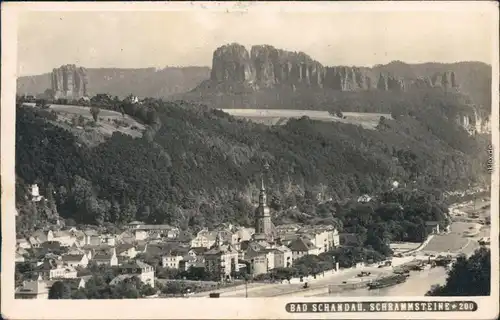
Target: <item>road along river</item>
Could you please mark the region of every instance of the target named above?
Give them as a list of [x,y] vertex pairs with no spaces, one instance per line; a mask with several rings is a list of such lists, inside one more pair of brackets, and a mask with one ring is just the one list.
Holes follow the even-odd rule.
[[[369,290],[365,287],[352,290],[343,290],[333,293],[329,293],[328,286],[337,284],[357,282],[362,278],[356,276],[362,271],[371,272],[370,278],[393,272],[391,267],[378,268],[372,266],[352,270],[352,269],[343,270],[309,282],[309,289],[303,289],[303,284],[256,284],[248,285],[246,289],[242,286],[220,290],[222,297],[290,297],[337,296],[348,297],[371,296],[424,296],[433,285],[446,283],[447,272],[444,267],[431,268],[420,271],[411,271],[410,276],[406,282],[393,286],[379,289]],[[470,256],[479,247],[478,240],[483,237],[487,237],[491,234],[489,226],[483,226],[473,221],[455,221],[451,224],[450,233],[434,235],[427,244],[408,257],[392,259],[392,265],[397,266],[415,259],[426,260],[432,255],[454,255],[462,253]],[[208,296],[207,292],[198,294],[195,296]]]

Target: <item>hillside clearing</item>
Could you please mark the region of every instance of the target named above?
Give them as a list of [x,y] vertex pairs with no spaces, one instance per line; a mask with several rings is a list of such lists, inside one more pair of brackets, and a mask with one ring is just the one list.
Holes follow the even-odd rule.
[[[128,115],[123,116],[121,113],[104,109],[100,109],[98,116],[99,120],[96,124],[90,112],[90,107],[52,104],[47,110],[56,112],[57,116],[57,120],[51,122],[72,132],[84,142],[88,144],[93,145],[103,142],[105,138],[110,137],[114,132],[118,132],[138,138],[142,136],[145,126],[133,118]],[[35,103],[23,103],[27,106],[35,107]]]
[[388,119],[392,119],[391,114],[377,113],[347,112],[343,112],[344,119],[333,115],[326,111],[300,110],[272,109],[219,109],[237,118],[246,119],[257,123],[261,123],[267,125],[283,125],[287,123],[289,119],[297,119],[306,116],[313,120],[329,122],[339,122],[362,126],[363,128],[372,130],[376,128],[380,121],[380,117],[384,117]]

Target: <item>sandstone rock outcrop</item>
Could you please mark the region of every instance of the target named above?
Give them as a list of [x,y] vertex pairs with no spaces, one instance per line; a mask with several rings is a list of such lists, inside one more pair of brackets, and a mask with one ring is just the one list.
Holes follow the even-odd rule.
[[235,44],[225,45],[216,49],[213,55],[211,75],[211,80],[219,82],[231,81],[238,82],[252,82],[255,77],[255,70],[253,70],[249,54],[244,46],[234,43]]
[[87,95],[88,79],[86,69],[81,67],[77,67],[74,65],[64,65],[59,68],[53,69],[51,77],[52,86],[52,90],[55,99],[63,98],[66,99],[79,99]]
[[217,88],[246,88],[252,90],[285,86],[291,88],[295,91],[299,88],[320,88],[344,91],[380,90],[387,91],[404,91],[415,88],[423,88],[438,87],[446,89],[452,89],[458,87],[454,72],[447,72],[437,73],[430,77],[409,79],[397,77],[390,73],[373,71],[375,69],[342,66],[326,67],[303,52],[294,52],[282,50],[269,45],[257,45],[252,47],[249,52],[245,47],[236,43],[221,46],[214,51],[210,82],[218,84]]
[[445,72],[441,73],[435,73],[431,80],[434,87],[440,87],[444,89],[451,89],[456,88],[458,87],[456,79],[455,74],[454,72]]
[[375,84],[374,80],[371,76],[367,71],[360,68],[340,66],[341,67],[327,67],[324,77],[325,88],[330,88],[335,90],[346,91],[368,90],[373,89]]
[[387,74],[381,73],[378,80],[377,85],[377,89],[385,91],[404,91],[406,87],[403,79],[399,79],[389,74]]

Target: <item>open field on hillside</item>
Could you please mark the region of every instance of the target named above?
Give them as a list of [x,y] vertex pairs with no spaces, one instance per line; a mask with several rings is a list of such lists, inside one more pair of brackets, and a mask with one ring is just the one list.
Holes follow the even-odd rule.
[[221,111],[225,112],[237,118],[250,120],[251,121],[268,125],[285,125],[289,119],[297,119],[306,116],[313,120],[331,122],[338,122],[351,124],[361,126],[366,129],[375,129],[379,122],[381,116],[392,120],[391,114],[373,113],[343,112],[344,119],[333,115],[326,111],[300,110],[270,109],[221,109]]
[[[120,132],[135,137],[141,137],[146,127],[128,115],[123,116],[118,112],[101,109],[98,115],[99,121],[94,123],[89,107],[69,105],[61,105],[53,104],[47,109],[50,111],[55,111],[58,117],[57,121],[53,121],[53,123],[71,131],[80,138],[87,140],[92,140],[95,142],[102,142],[104,137],[109,137],[115,132]],[[76,126],[74,123],[80,116],[84,118],[83,127],[80,122]],[[35,103],[24,103],[24,105],[34,107]]]

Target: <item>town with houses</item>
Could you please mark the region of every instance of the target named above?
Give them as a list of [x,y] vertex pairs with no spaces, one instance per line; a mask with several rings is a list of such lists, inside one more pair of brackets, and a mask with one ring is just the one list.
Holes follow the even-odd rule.
[[[15,296],[20,299],[47,299],[50,286],[57,281],[73,282],[81,289],[92,276],[86,275],[80,277],[80,272],[92,264],[120,268],[120,274],[110,282],[111,286],[132,277],[138,277],[142,283],[154,287],[157,277],[154,267],[138,258],[146,254],[161,261],[161,267],[185,271],[192,267],[203,268],[208,272],[217,275],[221,283],[231,282],[234,274],[244,270],[247,275],[253,277],[267,273],[276,268],[290,268],[296,260],[306,255],[318,255],[340,245],[340,234],[334,226],[309,226],[294,224],[274,226],[271,220],[270,210],[267,204],[264,180],[262,180],[258,206],[255,211],[255,228],[240,227],[226,224],[214,230],[203,229],[192,237],[175,227],[168,225],[149,225],[139,221],[130,222],[121,233],[113,234],[99,233],[96,229],[60,228],[60,230],[37,231],[27,238],[16,239],[16,263],[33,262],[37,265],[31,272],[30,280],[24,280],[22,286],[16,287]],[[42,197],[39,193],[38,188],[35,184],[32,188],[32,201],[40,201]]]

